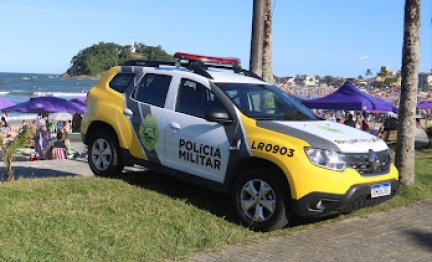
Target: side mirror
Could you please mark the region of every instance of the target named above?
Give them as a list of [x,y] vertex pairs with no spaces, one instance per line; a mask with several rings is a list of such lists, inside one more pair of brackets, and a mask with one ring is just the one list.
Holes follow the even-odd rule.
[[219,108],[213,108],[215,109],[210,109],[204,112],[204,119],[205,119],[210,122],[216,122],[222,124],[226,124],[233,123],[233,121],[230,117],[225,109]]

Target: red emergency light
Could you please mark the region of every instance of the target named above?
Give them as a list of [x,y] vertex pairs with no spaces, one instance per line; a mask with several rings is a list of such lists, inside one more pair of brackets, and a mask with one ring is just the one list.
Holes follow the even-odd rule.
[[239,58],[229,58],[217,57],[205,56],[193,54],[178,52],[177,51],[174,55],[175,58],[181,59],[198,62],[209,63],[222,64],[234,66],[239,66],[241,62]]

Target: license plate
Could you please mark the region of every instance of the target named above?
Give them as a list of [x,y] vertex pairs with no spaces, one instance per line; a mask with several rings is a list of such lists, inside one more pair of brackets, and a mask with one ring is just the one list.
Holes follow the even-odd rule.
[[386,196],[391,194],[391,184],[389,183],[383,183],[385,184],[381,184],[373,185],[371,188],[371,198],[375,198],[383,196]]

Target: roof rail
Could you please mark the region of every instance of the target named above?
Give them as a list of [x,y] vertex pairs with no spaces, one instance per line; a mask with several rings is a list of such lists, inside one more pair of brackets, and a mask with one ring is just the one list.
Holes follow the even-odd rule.
[[162,65],[171,66],[176,66],[176,62],[167,61],[163,61],[145,60],[128,60],[121,65],[126,66],[139,66],[154,67],[158,67]]
[[149,67],[172,66],[181,66],[190,70],[197,74],[198,74],[207,78],[212,79],[212,77],[207,71],[208,68],[217,68],[222,69],[231,70],[235,73],[240,74],[258,79],[263,81],[263,79],[254,73],[250,71],[243,69],[238,65],[218,64],[211,63],[205,62],[194,61],[182,62],[178,61],[178,62],[165,61],[143,60],[128,60],[121,65],[124,66],[144,66]]

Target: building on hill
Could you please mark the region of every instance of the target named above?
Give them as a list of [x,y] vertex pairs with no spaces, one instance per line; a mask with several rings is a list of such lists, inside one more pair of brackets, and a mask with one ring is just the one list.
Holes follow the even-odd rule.
[[432,85],[432,73],[419,73],[418,76],[418,90],[423,92],[427,92]]
[[130,50],[131,53],[135,53],[136,51],[135,45],[134,42],[134,37],[132,37],[132,41],[131,45]]

